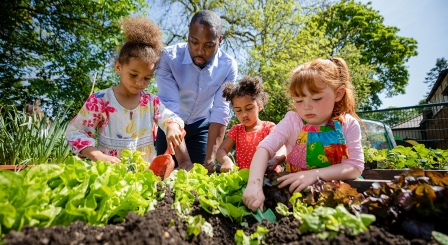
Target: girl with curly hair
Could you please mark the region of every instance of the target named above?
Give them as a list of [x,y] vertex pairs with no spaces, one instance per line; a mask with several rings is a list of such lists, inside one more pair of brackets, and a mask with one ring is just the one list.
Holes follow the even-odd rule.
[[155,71],[156,65],[160,58],[163,45],[161,38],[162,34],[158,26],[154,23],[142,17],[125,18],[121,23],[126,39],[113,66],[120,78],[116,86],[91,94],[77,115],[71,121],[66,131],[66,137],[73,152],[82,157],[86,157],[94,161],[100,160],[118,164],[122,150],[140,151],[146,153],[142,157],[150,163],[156,156],[153,131],[156,124],[166,133],[166,139],[170,146],[172,151],[182,142],[182,131],[185,123],[176,115],[162,104],[157,96],[144,91],[148,86]]
[[[264,139],[274,128],[275,124],[272,122],[260,120],[258,116],[261,111],[268,101],[268,95],[265,91],[261,81],[259,77],[253,77],[245,76],[237,85],[230,83],[226,83],[223,92],[223,97],[229,101],[240,124],[234,125],[228,132],[225,139],[220,146],[216,154],[216,159],[221,165],[215,165],[214,171],[219,172],[227,172],[233,169],[233,161],[229,158],[228,154],[232,147],[236,144],[236,162],[239,169],[249,168],[258,143]],[[273,166],[272,170],[280,171],[280,165],[285,159],[284,150],[280,149],[277,153],[269,162]]]

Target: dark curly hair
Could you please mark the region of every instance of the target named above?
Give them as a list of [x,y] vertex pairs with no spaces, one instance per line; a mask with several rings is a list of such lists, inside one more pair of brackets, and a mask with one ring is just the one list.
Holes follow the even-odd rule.
[[242,80],[236,85],[232,83],[226,83],[223,92],[223,97],[232,104],[232,99],[236,97],[241,97],[248,96],[252,99],[261,102],[265,105],[268,101],[269,98],[267,92],[264,91],[264,87],[260,78],[257,75],[256,77],[244,76]]
[[122,64],[128,64],[131,58],[139,58],[150,65],[158,62],[161,56],[161,52],[164,45],[161,38],[162,37],[162,33],[158,25],[151,21],[140,16],[133,18],[128,17],[119,23],[121,25],[126,38],[126,42],[122,47],[119,53],[118,62]]

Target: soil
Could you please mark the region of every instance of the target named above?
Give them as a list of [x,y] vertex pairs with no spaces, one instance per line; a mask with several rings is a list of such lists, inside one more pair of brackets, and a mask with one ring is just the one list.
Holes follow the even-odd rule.
[[406,244],[416,245],[421,244],[439,244],[435,241],[427,241],[420,239],[408,239],[396,230],[389,227],[370,226],[368,231],[353,237],[341,234],[329,240],[322,240],[314,234],[301,234],[298,230],[298,223],[292,219],[285,217],[280,218],[275,224],[267,221],[258,222],[251,217],[247,218],[249,226],[245,228],[221,215],[211,215],[202,209],[198,203],[195,204],[192,214],[196,215],[201,214],[213,227],[213,238],[204,233],[187,240],[187,223],[183,222],[171,207],[173,203],[173,193],[167,188],[165,199],[157,204],[157,208],[143,216],[132,213],[127,214],[126,222],[117,224],[109,224],[101,227],[86,225],[81,222],[75,222],[68,226],[58,226],[42,228],[26,227],[20,232],[11,232],[6,235],[3,240],[7,245],[21,244],[46,245],[62,244],[73,245],[77,244],[81,245],[96,244],[108,245],[123,244],[145,244],[152,245],[191,244],[222,245],[235,244],[234,237],[237,229],[243,229],[247,236],[255,232],[257,226],[263,226],[269,229],[269,233],[264,236],[265,244],[354,244],[358,245],[367,244],[391,244],[395,245]]

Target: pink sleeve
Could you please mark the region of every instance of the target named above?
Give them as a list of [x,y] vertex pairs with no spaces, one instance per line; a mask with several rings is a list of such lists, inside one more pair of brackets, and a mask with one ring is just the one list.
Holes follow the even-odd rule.
[[300,117],[297,113],[293,112],[288,112],[282,120],[277,124],[272,132],[262,141],[260,143],[257,147],[262,147],[266,149],[269,153],[271,159],[275,154],[279,150],[281,146],[285,145],[287,150],[288,155],[291,151],[293,146],[302,127],[302,123]]
[[351,115],[347,114],[345,117],[345,123],[343,126],[343,132],[346,139],[346,143],[348,151],[348,159],[343,159],[341,163],[345,163],[353,166],[357,168],[361,173],[364,169],[364,157],[363,148],[361,142],[361,131],[359,122]]

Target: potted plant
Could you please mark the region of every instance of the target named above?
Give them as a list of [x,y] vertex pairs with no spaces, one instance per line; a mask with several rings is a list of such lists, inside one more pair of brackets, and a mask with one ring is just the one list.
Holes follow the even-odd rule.
[[64,136],[65,130],[68,123],[66,119],[67,111],[60,111],[56,113],[55,117],[51,119],[43,114],[30,112],[25,110],[20,111],[14,106],[1,107],[0,120],[0,169],[5,169],[18,171],[28,166],[44,163],[55,162],[62,162],[69,155],[70,150]]

